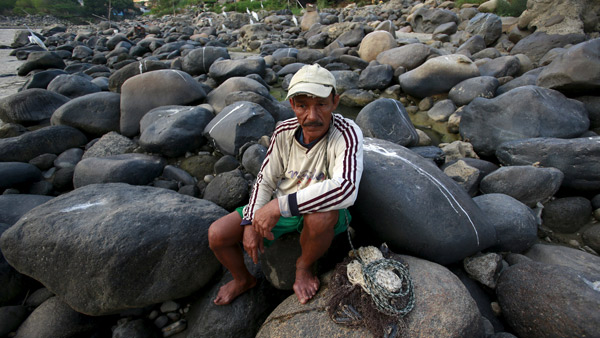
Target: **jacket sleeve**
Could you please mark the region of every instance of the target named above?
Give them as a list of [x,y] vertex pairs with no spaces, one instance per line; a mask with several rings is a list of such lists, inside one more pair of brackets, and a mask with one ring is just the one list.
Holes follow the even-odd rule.
[[283,217],[296,216],[309,213],[343,209],[353,205],[356,199],[363,168],[363,136],[361,130],[354,122],[340,118],[338,127],[341,133],[340,137],[336,139],[332,149],[327,151],[333,151],[334,160],[330,178],[321,182],[311,185],[295,193],[279,197],[278,201]]
[[259,209],[266,204],[272,199],[274,191],[276,190],[279,179],[283,176],[284,166],[283,160],[285,149],[283,142],[285,142],[284,137],[285,132],[296,127],[291,123],[283,123],[277,127],[272,137],[265,159],[264,159],[252,190],[248,205],[244,208],[243,215],[242,225],[247,225],[252,223],[255,211]]

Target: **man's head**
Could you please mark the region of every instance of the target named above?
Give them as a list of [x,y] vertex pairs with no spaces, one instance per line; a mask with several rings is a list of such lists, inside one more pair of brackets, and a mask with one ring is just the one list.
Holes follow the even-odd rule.
[[291,79],[287,97],[303,129],[304,138],[306,142],[310,142],[325,134],[328,130],[332,112],[336,109],[339,102],[339,97],[336,93],[336,79],[328,70],[316,64],[302,67]]

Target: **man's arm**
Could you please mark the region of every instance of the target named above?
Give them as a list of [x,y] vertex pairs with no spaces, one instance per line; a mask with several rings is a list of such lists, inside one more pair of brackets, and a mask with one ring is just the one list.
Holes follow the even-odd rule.
[[342,135],[334,144],[335,158],[334,167],[329,179],[309,186],[295,193],[279,197],[278,201],[282,216],[286,217],[318,212],[343,209],[353,205],[358,193],[358,188],[362,174],[363,166],[363,137],[360,128],[353,122],[336,116],[335,124]]

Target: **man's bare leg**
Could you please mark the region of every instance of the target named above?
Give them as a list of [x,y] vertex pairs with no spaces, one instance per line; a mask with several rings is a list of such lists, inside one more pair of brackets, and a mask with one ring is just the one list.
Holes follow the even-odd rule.
[[232,274],[233,280],[221,287],[214,301],[215,305],[223,305],[231,303],[235,298],[256,285],[256,278],[249,272],[244,263],[243,252],[239,244],[242,240],[244,228],[240,226],[241,218],[238,213],[234,211],[211,224],[209,231],[209,245],[217,258]]
[[339,213],[336,209],[335,211],[316,213],[304,215],[304,223],[302,232],[300,237],[300,241],[302,252],[296,263],[296,279],[293,288],[297,296],[300,303],[304,304],[316,294],[319,288],[319,278],[312,273],[312,266],[329,248],[334,237],[334,227],[338,219]]

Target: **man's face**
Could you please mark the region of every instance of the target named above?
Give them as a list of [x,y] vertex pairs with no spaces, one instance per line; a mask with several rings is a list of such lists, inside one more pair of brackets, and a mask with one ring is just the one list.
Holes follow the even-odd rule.
[[337,108],[339,101],[339,96],[332,93],[329,97],[323,98],[304,95],[299,95],[290,99],[291,106],[294,111],[303,130],[304,142],[309,143],[322,136],[327,132],[332,116],[332,112]]

